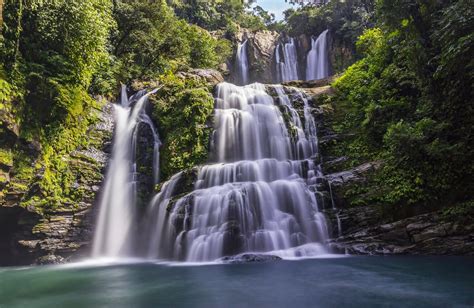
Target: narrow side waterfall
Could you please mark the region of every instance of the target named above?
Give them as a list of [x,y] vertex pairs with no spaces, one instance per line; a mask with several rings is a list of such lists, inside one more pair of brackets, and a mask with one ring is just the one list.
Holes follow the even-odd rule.
[[336,206],[332,189],[332,185],[331,181],[328,181],[329,190],[331,201],[332,208],[335,213],[337,223],[338,231],[338,235],[339,237],[342,236],[342,227],[339,211]]
[[247,85],[249,82],[249,71],[248,56],[247,52],[248,40],[245,40],[243,43],[239,44],[237,51],[236,59],[237,61],[237,69],[238,83],[242,85]]
[[128,99],[125,87],[122,87],[121,104],[114,104],[115,128],[112,154],[102,189],[102,196],[100,204],[100,211],[94,238],[92,256],[97,257],[114,257],[127,256],[131,254],[131,239],[135,219],[137,170],[135,160],[138,135],[138,126],[142,124],[147,125],[152,132],[154,141],[153,148],[153,158],[154,182],[158,182],[158,168],[160,139],[150,119],[144,110],[148,97],[153,91],[147,94],[142,91]]
[[153,200],[146,216],[149,217],[145,253],[148,258],[197,262],[209,261],[246,252],[270,254],[288,258],[314,256],[326,254],[325,243],[328,237],[326,221],[316,198],[318,178],[323,178],[318,162],[318,144],[315,122],[305,95],[296,89],[256,84],[240,87],[227,83],[223,83],[218,86],[215,102],[215,128],[212,154],[216,159],[215,163],[198,168],[193,192],[182,194],[181,189],[184,175],[180,172],[164,185],[161,191]]
[[312,38],[312,48],[308,54],[307,57],[306,80],[313,80],[327,78],[329,75],[329,58],[328,45],[327,38],[328,30],[323,31],[317,39]]
[[288,81],[299,80],[298,69],[298,60],[296,44],[294,38],[290,38],[288,42],[283,44],[279,42],[275,50],[275,61],[277,74],[277,78],[276,82],[279,83]]

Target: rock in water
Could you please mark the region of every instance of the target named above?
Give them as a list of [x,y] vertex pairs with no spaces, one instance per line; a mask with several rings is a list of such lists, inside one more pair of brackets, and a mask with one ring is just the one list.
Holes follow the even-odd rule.
[[36,265],[56,265],[63,264],[67,262],[66,259],[60,256],[52,254],[48,254],[50,255],[43,256],[37,259],[36,261]]
[[232,264],[256,263],[278,261],[282,260],[282,258],[274,255],[258,254],[241,254],[243,255],[232,256],[221,258],[220,260],[225,263]]

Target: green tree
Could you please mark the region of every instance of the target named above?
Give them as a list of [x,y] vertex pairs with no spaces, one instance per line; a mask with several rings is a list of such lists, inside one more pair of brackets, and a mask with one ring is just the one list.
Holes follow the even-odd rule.
[[[42,204],[55,205],[69,194],[73,179],[68,165],[64,161],[62,157],[78,146],[86,143],[84,136],[88,125],[93,119],[92,110],[96,105],[87,92],[93,77],[101,67],[106,66],[108,62],[108,45],[109,31],[115,25],[111,15],[112,3],[107,0],[28,0],[16,1],[10,0],[5,2],[2,32],[0,59],[7,73],[5,77],[11,85],[8,101],[11,112],[15,115],[21,139],[40,146],[39,157],[32,157],[29,151],[19,143],[12,145],[14,154],[11,187],[37,187],[41,192],[36,195],[35,201]],[[23,201],[29,202],[30,194]],[[34,179],[35,174],[42,175]]]
[[132,1],[116,1],[114,8],[114,16],[118,26],[117,31],[112,35],[113,55],[115,62],[114,70],[119,81],[126,83],[134,79],[144,79],[155,77],[168,71],[184,70],[190,67],[205,67],[209,68],[216,67],[229,53],[228,43],[214,38],[207,32],[200,28],[189,24],[175,15],[173,10],[163,1],[150,2],[143,0],[136,0]]

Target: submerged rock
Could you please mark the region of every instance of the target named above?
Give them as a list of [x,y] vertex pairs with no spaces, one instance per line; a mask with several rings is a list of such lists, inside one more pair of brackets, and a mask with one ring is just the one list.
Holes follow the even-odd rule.
[[57,265],[66,263],[67,261],[66,259],[60,256],[52,254],[48,254],[50,255],[43,256],[37,259],[35,263],[37,265]]
[[256,263],[278,261],[282,260],[282,258],[274,255],[258,254],[240,254],[242,255],[230,256],[221,258],[220,260],[225,263],[232,264]]

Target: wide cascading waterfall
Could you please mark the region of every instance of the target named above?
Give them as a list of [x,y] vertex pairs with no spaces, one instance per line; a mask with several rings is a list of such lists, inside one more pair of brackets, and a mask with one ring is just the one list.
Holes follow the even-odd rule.
[[[152,202],[147,217],[150,217],[146,249],[146,255],[150,258],[198,262],[209,261],[246,252],[271,254],[283,257],[300,257],[320,255],[326,253],[324,244],[328,237],[325,217],[320,211],[316,195],[317,179],[322,176],[320,166],[316,163],[318,155],[316,128],[306,96],[295,89],[255,84],[243,87],[223,83],[218,86],[215,107],[215,128],[212,154],[218,162],[199,167],[193,191],[186,194],[179,192],[184,175],[180,173],[167,182]],[[292,102],[301,104],[297,111]],[[266,91],[276,94],[273,99]]]
[[98,220],[93,243],[93,257],[118,257],[132,255],[130,243],[132,239],[135,217],[137,173],[135,160],[138,138],[138,124],[147,125],[152,133],[154,141],[153,148],[154,182],[158,182],[158,169],[160,140],[151,120],[144,111],[148,98],[154,91],[147,94],[142,91],[128,99],[125,87],[122,87],[121,105],[114,104],[115,128],[112,153],[102,191]]
[[275,61],[277,74],[277,78],[276,82],[280,83],[283,82],[297,80],[299,79],[298,70],[298,60],[296,44],[294,38],[290,38],[288,42],[283,44],[281,43],[278,44],[275,50]]
[[244,42],[238,45],[237,53],[236,57],[237,63],[237,69],[238,83],[242,85],[247,85],[249,82],[249,70],[248,57],[247,52],[248,40],[245,40]]
[[306,80],[313,80],[326,78],[330,75],[329,68],[329,59],[328,44],[327,40],[328,30],[323,31],[317,39],[312,38],[312,47],[307,56]]

